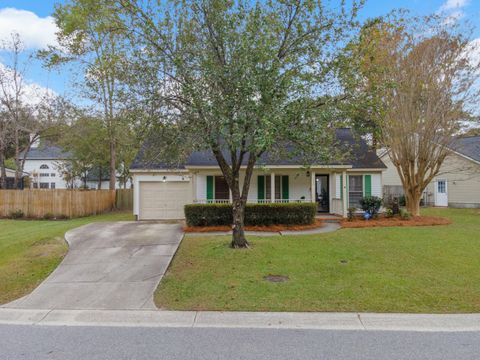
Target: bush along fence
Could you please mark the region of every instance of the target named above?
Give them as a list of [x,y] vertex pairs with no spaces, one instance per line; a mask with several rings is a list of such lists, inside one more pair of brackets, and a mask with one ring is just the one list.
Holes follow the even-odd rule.
[[[312,203],[271,203],[269,204],[247,204],[245,211],[245,225],[274,225],[278,224],[289,225],[298,225],[311,224],[315,221],[316,209],[316,204]],[[185,212],[186,222],[188,226],[207,226],[232,225],[232,204],[194,204],[185,206]]]
[[0,190],[0,217],[53,218],[66,218],[79,217],[97,214],[110,211],[115,207],[115,191],[105,190],[98,190],[84,191],[80,190],[46,189],[31,189],[29,190]]

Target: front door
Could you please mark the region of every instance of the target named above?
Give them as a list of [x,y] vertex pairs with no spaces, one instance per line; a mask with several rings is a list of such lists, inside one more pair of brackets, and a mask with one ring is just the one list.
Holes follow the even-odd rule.
[[435,206],[441,206],[445,207],[448,206],[448,197],[447,180],[443,179],[438,179],[435,184]]
[[329,175],[316,175],[315,184],[316,182],[316,192],[317,212],[329,212]]

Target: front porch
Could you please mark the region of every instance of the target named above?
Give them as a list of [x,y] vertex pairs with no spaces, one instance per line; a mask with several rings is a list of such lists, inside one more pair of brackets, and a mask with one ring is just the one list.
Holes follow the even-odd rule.
[[[348,205],[347,187],[341,179],[347,177],[347,169],[343,168],[337,169],[328,168],[320,169],[280,169],[255,170],[251,180],[247,203],[293,203],[310,202],[317,203],[318,214],[333,214],[346,217]],[[232,197],[227,185],[220,172],[204,171],[198,171],[194,176],[194,186],[195,190],[194,203],[232,203]]]

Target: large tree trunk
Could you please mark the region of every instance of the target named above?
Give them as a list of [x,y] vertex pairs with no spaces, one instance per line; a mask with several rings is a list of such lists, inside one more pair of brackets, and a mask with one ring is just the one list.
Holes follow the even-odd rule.
[[0,151],[0,189],[6,189],[6,177],[5,160],[5,156],[3,152],[4,151]]
[[248,247],[248,243],[245,237],[244,226],[245,208],[246,202],[241,198],[239,199],[234,199],[233,202],[232,213],[233,211],[232,241],[231,246],[234,248],[243,248]]
[[420,207],[421,193],[417,191],[408,191],[408,188],[406,194],[405,192],[406,203],[406,207],[409,212],[414,216],[420,216]]
[[20,157],[19,138],[18,129],[16,129],[14,133],[15,153],[15,166],[16,164],[15,176],[13,186],[14,189],[18,189],[19,180],[20,176],[20,166],[21,168]]
[[100,190],[101,190],[102,186],[102,182],[103,174],[101,167],[99,169],[99,176],[97,189]]
[[109,189],[111,190],[115,190],[116,186],[116,147],[115,140],[111,138],[110,143],[110,174]]

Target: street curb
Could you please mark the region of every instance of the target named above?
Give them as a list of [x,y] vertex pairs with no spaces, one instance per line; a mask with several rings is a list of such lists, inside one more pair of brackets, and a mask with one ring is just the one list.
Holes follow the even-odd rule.
[[431,332],[455,332],[480,331],[480,314],[390,314],[368,313],[304,313],[282,312],[237,312],[138,310],[39,310],[7,308],[3,307],[0,311],[0,324],[48,326],[101,326],[124,327],[182,327],[205,328],[243,328],[276,329],[352,330],[361,331],[408,331]]

